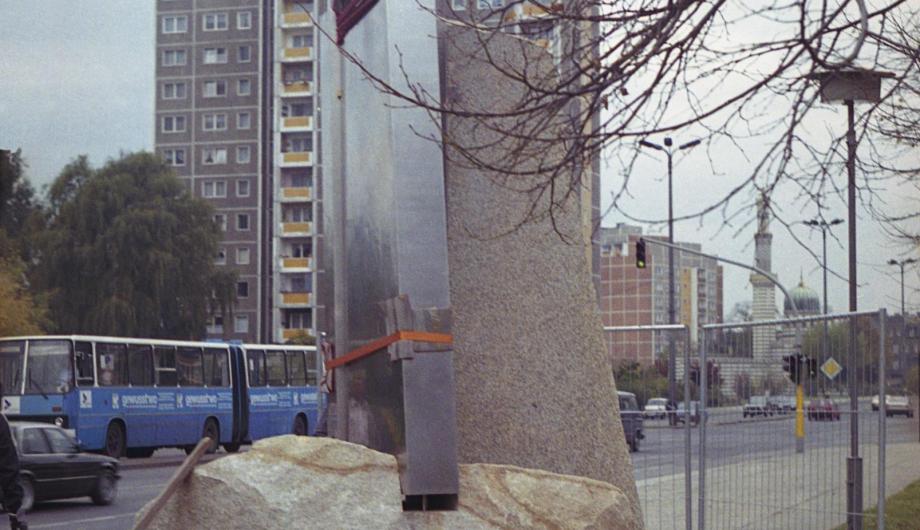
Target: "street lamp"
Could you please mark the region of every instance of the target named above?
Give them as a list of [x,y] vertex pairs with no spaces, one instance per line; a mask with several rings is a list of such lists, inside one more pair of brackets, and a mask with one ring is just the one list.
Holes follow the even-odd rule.
[[[849,312],[857,312],[856,228],[856,189],[855,162],[857,142],[854,125],[855,117],[854,105],[856,101],[880,102],[881,79],[894,77],[894,73],[855,68],[846,68],[810,74],[808,78],[819,82],[819,88],[822,102],[844,101],[848,112],[847,148],[848,200],[848,250]],[[849,330],[849,339],[851,358],[847,372],[850,407],[849,421],[850,433],[850,455],[847,462],[847,501],[848,529],[862,529],[862,460],[859,455],[857,371],[851,360],[855,357],[856,335],[855,319],[851,319]]]
[[[887,262],[889,265],[900,266],[901,296],[901,312],[902,322],[900,352],[904,352],[905,340],[905,336],[907,324],[907,314],[905,310],[904,270],[906,265],[917,263],[918,259],[909,258],[899,261],[895,259],[891,259]],[[918,350],[918,361],[917,365],[918,371],[918,376],[920,376],[920,350]],[[918,377],[918,400],[920,400],[920,377]],[[918,429],[918,441],[920,441],[920,429]]]
[[[672,177],[673,171],[672,156],[675,151],[687,150],[701,143],[701,139],[696,139],[672,149],[673,141],[671,137],[665,137],[663,146],[644,140],[639,141],[640,146],[664,152],[667,157],[668,179],[668,242],[674,245],[673,222]],[[669,348],[668,371],[668,398],[672,403],[676,402],[676,352],[673,334],[669,332],[668,337]],[[669,324],[676,324],[676,318],[675,297],[674,250],[669,246],[668,251],[669,285],[668,294],[668,306]],[[685,366],[685,371],[689,368]]]
[[[823,283],[823,314],[828,315],[828,309],[827,266],[826,234],[830,227],[843,223],[843,219],[834,219],[829,222],[819,218],[803,222],[807,226],[821,229],[822,236],[823,258],[822,257]],[[824,326],[824,338],[822,352],[822,359],[826,360],[828,356],[828,344],[829,340],[828,327],[828,320],[824,319],[823,328]]]

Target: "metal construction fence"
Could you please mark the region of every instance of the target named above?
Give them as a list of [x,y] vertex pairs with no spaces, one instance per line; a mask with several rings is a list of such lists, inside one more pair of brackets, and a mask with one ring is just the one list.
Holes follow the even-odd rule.
[[[634,473],[647,528],[765,529],[769,528],[832,529],[842,525],[860,529],[868,511],[878,506],[877,528],[884,528],[886,438],[890,430],[910,441],[907,418],[887,418],[885,388],[891,362],[886,354],[885,314],[884,310],[755,322],[707,325],[695,334],[683,326],[641,326],[608,328],[608,345],[615,359],[628,359],[615,364],[618,389],[636,392],[641,409],[654,397],[667,397],[668,355],[672,339],[676,352],[673,378],[678,382],[678,396],[663,414],[654,407],[643,414],[641,441],[633,454]],[[649,341],[652,345],[652,362],[622,354]],[[791,381],[790,372],[800,370],[800,388]],[[797,391],[801,409],[797,413]]]

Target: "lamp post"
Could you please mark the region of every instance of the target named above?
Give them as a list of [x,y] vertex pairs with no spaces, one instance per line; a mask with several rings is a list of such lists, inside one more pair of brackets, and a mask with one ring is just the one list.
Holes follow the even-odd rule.
[[[887,262],[889,265],[900,266],[901,306],[901,314],[902,322],[900,346],[899,352],[903,352],[905,345],[905,336],[907,325],[907,315],[905,309],[905,298],[904,275],[905,265],[917,263],[918,259],[909,258],[899,261],[895,259],[891,259]],[[918,361],[917,365],[918,371],[918,400],[920,400],[920,350],[918,350]],[[920,429],[918,429],[918,441],[920,441]]]
[[[673,170],[672,157],[674,152],[689,149],[701,143],[700,139],[696,139],[681,145],[674,149],[671,137],[665,137],[663,146],[644,140],[639,141],[640,146],[664,152],[667,157],[668,181],[668,242],[674,245],[673,221],[672,178]],[[668,400],[674,403],[677,395],[676,384],[676,352],[673,334],[669,332],[668,337],[669,350],[668,367]],[[668,306],[669,324],[676,324],[675,294],[674,251],[669,246],[668,251],[669,285],[668,292]],[[685,366],[685,370],[690,368]]]
[[[855,165],[856,152],[855,115],[855,101],[880,102],[881,79],[894,77],[893,73],[854,68],[846,68],[810,74],[808,78],[819,82],[819,88],[822,102],[845,102],[848,117],[847,142],[848,208],[848,256],[849,312],[857,312],[856,226],[856,188]],[[850,439],[850,454],[847,461],[847,525],[850,530],[861,530],[863,506],[862,491],[862,460],[859,455],[857,371],[853,362],[857,342],[855,319],[851,319],[849,330],[850,360],[847,370],[847,380],[850,405],[849,415]]]
[[[822,235],[822,246],[823,250],[822,259],[823,283],[823,315],[829,314],[828,308],[827,265],[826,234],[830,227],[843,223],[843,219],[834,219],[829,222],[819,218],[805,221],[804,224],[811,227],[820,228]],[[824,337],[822,351],[822,362],[826,360],[828,356],[828,344],[829,340],[828,321],[825,319],[823,323],[823,333]]]

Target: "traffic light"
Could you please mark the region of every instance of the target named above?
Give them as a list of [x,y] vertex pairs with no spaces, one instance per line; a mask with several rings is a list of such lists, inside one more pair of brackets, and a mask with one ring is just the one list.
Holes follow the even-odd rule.
[[646,243],[644,238],[640,238],[636,244],[636,267],[640,269],[646,268]]
[[787,355],[783,357],[783,369],[787,374],[787,375],[792,382],[797,385],[800,383],[800,355]]
[[806,358],[807,370],[807,374],[810,379],[816,378],[818,374],[818,366],[817,359],[810,358]]

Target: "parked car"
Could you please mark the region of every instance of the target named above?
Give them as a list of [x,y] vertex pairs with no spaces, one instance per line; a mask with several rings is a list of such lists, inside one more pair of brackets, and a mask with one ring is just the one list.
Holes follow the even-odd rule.
[[[691,425],[697,425],[700,420],[700,401],[690,401],[689,416],[685,402],[678,403],[675,419],[676,423],[683,423],[687,421],[688,415]],[[709,417],[707,413],[705,417]]]
[[618,391],[618,396],[621,420],[626,440],[631,452],[635,452],[639,450],[640,440],[644,439],[643,428],[643,414],[639,409],[635,394],[627,392]]
[[117,497],[118,461],[110,457],[81,452],[79,444],[62,428],[50,424],[26,422],[11,422],[10,426],[21,464],[21,480],[24,494],[22,508],[28,511],[37,501],[89,496],[96,505],[110,505]]
[[644,408],[644,414],[645,418],[654,419],[664,419],[667,415],[667,399],[662,397],[649,398]]
[[[895,415],[902,414],[911,419],[914,415],[910,400],[908,396],[895,396],[886,394],[885,396],[886,416],[890,417]],[[880,407],[880,400],[878,394],[872,398],[871,406],[873,411],[878,411]]]
[[796,400],[795,396],[787,396],[781,395],[779,396],[773,396],[768,398],[768,403],[772,406],[775,413],[780,414],[786,414],[794,412],[796,408]]
[[742,412],[744,418],[759,416],[773,416],[775,409],[773,404],[768,400],[766,396],[752,396],[747,404],[744,405]]
[[840,413],[836,403],[828,398],[817,398],[810,401],[806,409],[806,413],[809,420],[824,421],[822,420],[836,421],[840,421]]

